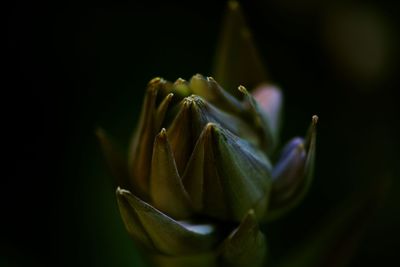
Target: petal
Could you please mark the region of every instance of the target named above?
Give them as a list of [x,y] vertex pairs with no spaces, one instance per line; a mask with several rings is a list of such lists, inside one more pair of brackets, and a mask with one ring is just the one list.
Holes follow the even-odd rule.
[[174,95],[173,93],[169,93],[163,100],[157,108],[156,113],[155,119],[155,123],[154,128],[156,129],[160,129],[162,126],[162,124],[166,115],[166,113],[169,107]]
[[271,167],[267,158],[259,151],[246,141],[237,137],[217,124],[209,123],[204,129],[197,143],[184,175],[183,182],[191,198],[196,209],[200,210],[205,214],[220,219],[231,219],[239,221],[248,210],[256,205],[267,194],[270,187],[270,173]]
[[133,186],[139,194],[142,197],[146,198],[148,193],[150,167],[151,159],[152,147],[156,133],[154,128],[156,100],[158,91],[159,89],[165,81],[160,78],[155,78],[149,82],[138,126],[133,137],[130,150],[129,161],[130,166],[129,167],[133,177]]
[[280,89],[272,85],[266,84],[257,87],[252,93],[253,97],[257,102],[260,108],[265,114],[267,116],[270,128],[275,139],[277,139],[279,134],[281,117],[281,111],[283,104],[283,97],[282,93]]
[[[135,227],[143,229],[143,233],[146,233],[154,248],[161,253],[169,255],[181,255],[195,253],[200,253],[211,250],[215,246],[218,241],[216,237],[216,230],[214,226],[209,224],[201,225],[195,225],[174,220],[138,198],[130,193],[129,191],[117,188],[118,203],[126,226],[128,230],[131,225],[141,225]],[[133,218],[129,215],[133,213],[136,217]],[[134,237],[136,237],[136,232],[134,232]]]
[[183,219],[188,217],[191,213],[191,209],[190,200],[180,178],[167,137],[166,130],[162,129],[160,133],[155,139],[153,152],[151,172],[150,187],[151,198],[155,207],[160,210],[177,219]]
[[231,93],[236,96],[240,95],[235,89],[240,84],[246,84],[249,88],[253,88],[261,82],[265,82],[267,77],[265,68],[262,63],[260,54],[255,45],[249,29],[247,25],[238,2],[236,1],[229,1],[217,48],[214,71],[215,77],[220,83],[225,88]]
[[164,121],[165,115],[173,97],[172,93],[166,94],[158,106],[157,99],[158,93],[164,94],[171,85],[166,81],[160,78],[155,78],[149,82],[138,126],[133,136],[129,153],[129,171],[131,172],[133,188],[138,195],[145,199],[148,199],[149,181],[150,169],[152,153],[152,147],[155,137]]
[[253,143],[257,145],[259,141],[257,133],[244,121],[237,117],[222,111],[212,105],[199,96],[194,95],[185,98],[182,102],[180,109],[176,117],[168,129],[168,136],[175,158],[179,173],[182,174],[193,150],[195,143],[204,127],[209,122],[217,123],[241,137],[245,138]]
[[221,257],[222,266],[233,267],[241,267],[250,266],[254,267],[265,266],[267,255],[267,246],[265,237],[259,229],[256,217],[253,211],[250,210],[237,229],[235,229],[223,244],[221,248]]
[[192,94],[192,92],[188,82],[185,80],[181,78],[179,78],[174,82],[173,87],[173,92],[175,93],[182,98],[186,97]]
[[244,110],[241,102],[231,95],[226,91],[211,77],[207,77],[206,80],[201,74],[196,74],[191,78],[190,82],[190,86],[192,90],[193,94],[200,96],[215,106],[227,112],[234,114],[241,114]]
[[267,220],[273,220],[285,214],[299,204],[307,192],[310,186],[313,174],[315,153],[316,131],[316,125],[318,118],[314,115],[313,117],[309,133],[305,141],[300,138],[295,138],[286,145],[282,152],[281,158],[276,165],[272,173],[273,178],[269,208],[267,215]]
[[180,109],[178,113],[173,121],[169,127],[167,131],[169,140],[173,153],[179,174],[182,174],[189,158],[194,145],[195,140],[196,140],[193,136],[192,124],[196,124],[195,123],[192,118],[192,103],[185,98],[180,105]]
[[123,195],[130,195],[129,191],[122,189],[118,187],[116,191],[117,199],[118,204],[121,216],[128,234],[137,242],[141,245],[147,248],[151,249],[155,249],[155,248],[151,239],[148,235],[139,218],[135,211],[133,210],[128,198]]
[[247,90],[244,86],[239,86],[238,89],[244,96],[244,105],[246,106],[254,126],[258,131],[258,133],[261,137],[261,143],[260,145],[263,149],[269,156],[273,152],[276,146],[278,137],[278,135],[273,133],[278,131],[273,130],[271,123],[268,117],[264,111],[260,107],[258,103],[254,98]]

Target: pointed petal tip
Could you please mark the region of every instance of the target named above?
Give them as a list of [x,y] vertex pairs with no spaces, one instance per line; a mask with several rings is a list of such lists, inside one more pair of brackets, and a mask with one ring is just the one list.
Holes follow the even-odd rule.
[[152,147],[156,147],[158,144],[162,144],[164,145],[168,144],[168,139],[167,130],[164,128],[162,128],[160,132],[156,135],[154,142],[154,146]]
[[211,122],[210,122],[206,124],[205,129],[206,131],[210,131],[215,130],[218,126],[218,124]]
[[247,214],[249,216],[251,216],[255,218],[255,213],[253,209],[250,209]]
[[314,126],[318,123],[319,117],[317,115],[313,115],[312,118],[312,123]]
[[205,80],[205,78],[202,74],[198,73],[194,75],[193,75],[191,79],[191,80],[194,79],[198,79]]
[[309,129],[306,138],[305,146],[309,148],[310,149],[315,146],[316,132],[317,125],[319,118],[317,115],[313,115],[312,118],[311,124],[309,127]]
[[206,79],[207,79],[207,81],[215,83],[213,82],[216,82],[214,78],[210,76],[209,75]]
[[207,123],[203,130],[205,135],[212,136],[215,134],[218,134],[220,129],[220,126],[216,123],[208,122],[210,123]]
[[150,85],[154,85],[162,82],[164,79],[160,77],[156,77],[152,79],[151,79],[148,84]]
[[193,95],[189,95],[191,96],[185,97],[182,101],[183,110],[184,109],[188,109],[194,105],[195,105],[195,96]]
[[167,132],[165,128],[162,128],[158,135],[157,134],[157,139],[167,139]]
[[242,85],[241,84],[238,88],[239,91],[245,95],[248,94],[248,90]]
[[184,79],[180,77],[174,82],[174,85],[187,84],[187,81]]
[[127,195],[131,194],[129,190],[123,189],[122,188],[118,186],[116,190],[116,195],[119,196],[125,197]]
[[254,210],[252,209],[250,209],[246,214],[244,217],[245,218],[241,221],[245,222],[243,221],[248,221],[257,223],[257,218]]
[[205,105],[205,101],[200,96],[193,94],[189,96],[184,98],[182,101],[183,105],[185,108],[189,108],[193,106]]

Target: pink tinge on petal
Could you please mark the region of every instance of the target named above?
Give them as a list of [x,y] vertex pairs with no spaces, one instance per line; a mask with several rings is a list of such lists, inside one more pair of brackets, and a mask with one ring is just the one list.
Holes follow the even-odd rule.
[[282,96],[281,92],[279,88],[273,85],[267,84],[262,84],[255,89],[252,93],[253,96],[262,110],[267,113],[273,125],[276,125],[282,103]]

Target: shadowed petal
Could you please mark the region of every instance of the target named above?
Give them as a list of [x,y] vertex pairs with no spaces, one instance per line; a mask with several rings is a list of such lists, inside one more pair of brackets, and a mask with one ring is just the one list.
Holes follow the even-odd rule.
[[195,94],[202,97],[215,106],[227,112],[234,114],[238,114],[243,113],[244,109],[240,101],[231,95],[226,91],[211,77],[204,78],[201,74],[195,74],[190,81],[190,84],[193,94]]
[[220,110],[203,99],[203,98],[193,95],[184,99],[181,104],[180,109],[176,117],[168,129],[168,136],[176,162],[179,174],[182,174],[193,150],[195,143],[204,127],[207,123],[211,122],[220,124],[223,127],[237,135],[248,140],[256,145],[259,143],[259,138],[256,132],[242,119]]
[[[215,246],[218,241],[216,237],[216,231],[214,226],[209,224],[197,225],[175,220],[164,214],[145,202],[130,193],[129,191],[118,188],[116,192],[120,209],[126,226],[128,230],[133,229],[135,230],[141,228],[148,238],[155,249],[161,253],[169,255],[179,255],[196,253],[200,253],[211,250]],[[136,237],[137,233],[131,230],[135,234],[132,236]],[[135,217],[131,216],[133,213]],[[140,222],[140,228],[138,225]]]
[[248,266],[255,267],[261,267],[266,263],[267,253],[267,246],[265,237],[259,229],[256,217],[253,211],[250,210],[237,229],[235,229],[223,244],[221,248],[221,258],[222,266],[231,267],[244,267]]
[[151,198],[155,207],[177,219],[183,219],[188,217],[191,213],[190,200],[180,178],[167,137],[165,129],[163,129],[156,138],[154,144],[151,172],[150,187]]
[[265,82],[267,77],[265,68],[262,62],[261,57],[255,45],[249,29],[247,25],[238,2],[236,1],[229,1],[217,48],[214,72],[215,77],[223,87],[236,96],[241,96],[235,89],[240,84],[246,84],[249,88],[253,88],[260,83]]
[[270,203],[268,212],[267,213],[267,219],[270,220],[275,219],[283,215],[299,204],[308,190],[312,179],[314,166],[316,135],[316,124],[318,119],[317,116],[313,116],[312,121],[308,135],[304,141],[300,138],[295,138],[286,145],[282,152],[281,158],[276,165],[272,173],[273,178]]
[[270,187],[270,173],[271,167],[266,157],[259,151],[246,141],[237,137],[217,124],[209,123],[204,129],[197,143],[184,175],[183,182],[197,210],[201,210],[202,213],[221,219],[231,219],[239,221],[248,210],[256,205],[267,194]]
[[264,111],[260,107],[258,103],[254,98],[247,90],[244,86],[239,86],[238,89],[244,96],[244,104],[247,108],[254,126],[258,131],[258,132],[261,137],[261,146],[266,153],[270,155],[274,150],[276,146],[278,141],[278,136],[274,133],[278,131],[272,129],[272,125],[268,117]]
[[152,146],[157,132],[159,131],[167,109],[173,95],[168,94],[157,109],[156,104],[158,92],[166,86],[167,82],[160,78],[155,78],[149,82],[139,121],[138,127],[135,132],[132,141],[129,153],[129,171],[131,171],[133,187],[138,194],[145,199],[148,199],[149,181],[150,169],[152,153]]
[[281,127],[281,111],[283,104],[283,98],[281,90],[275,86],[267,84],[264,84],[257,87],[252,93],[253,97],[257,102],[259,107],[264,113],[267,117],[270,128],[275,139],[277,140],[279,136],[279,132]]

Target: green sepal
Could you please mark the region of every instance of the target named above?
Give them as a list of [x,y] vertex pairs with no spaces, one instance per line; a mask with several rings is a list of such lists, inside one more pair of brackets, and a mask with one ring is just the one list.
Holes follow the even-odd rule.
[[152,203],[156,208],[176,219],[185,219],[189,217],[192,212],[190,200],[184,187],[177,169],[176,165],[168,139],[167,134],[165,129],[162,129],[160,133],[156,136],[153,148],[150,184],[150,192]]
[[158,92],[166,86],[167,82],[161,78],[154,78],[149,82],[146,93],[145,98],[140,117],[138,127],[133,136],[129,152],[128,167],[131,174],[132,187],[135,188],[135,192],[138,192],[139,196],[145,199],[148,199],[149,182],[150,169],[152,153],[152,147],[154,139],[160,128],[172,96],[169,93],[157,108],[157,98]]
[[200,253],[210,251],[216,246],[218,239],[215,227],[209,224],[199,225],[173,219],[135,196],[126,190],[118,188],[116,192],[121,215],[128,231],[133,238],[140,241],[148,248],[153,249],[160,253],[168,255],[184,255]]
[[229,236],[223,243],[220,249],[220,258],[221,266],[226,267],[258,267],[265,266],[267,255],[267,244],[266,239],[262,232],[260,231],[254,211],[250,210],[240,224]]
[[295,138],[284,148],[280,159],[272,172],[272,185],[270,201],[267,214],[267,220],[274,220],[282,216],[297,206],[302,200],[308,191],[313,177],[314,166],[316,147],[316,125],[318,120],[318,116],[313,116],[311,124],[307,135],[305,141],[299,138]]

